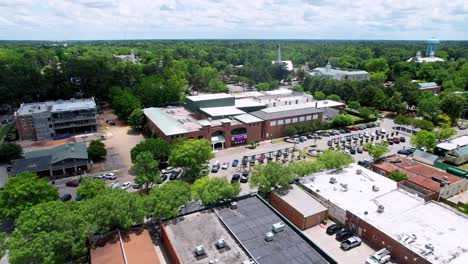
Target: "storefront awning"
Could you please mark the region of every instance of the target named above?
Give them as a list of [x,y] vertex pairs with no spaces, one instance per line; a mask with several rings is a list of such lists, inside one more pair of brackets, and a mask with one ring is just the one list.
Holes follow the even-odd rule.
[[225,141],[225,139],[223,135],[219,135],[215,136],[212,136],[211,138],[211,142],[212,144],[219,143],[224,143]]

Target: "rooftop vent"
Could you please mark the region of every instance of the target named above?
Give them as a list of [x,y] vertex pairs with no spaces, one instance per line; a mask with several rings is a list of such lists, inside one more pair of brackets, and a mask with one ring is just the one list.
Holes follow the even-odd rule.
[[272,225],[272,231],[276,233],[284,231],[285,225],[283,223],[279,222]]
[[335,177],[331,177],[329,182],[330,184],[334,184],[338,182],[337,181]]
[[380,189],[378,186],[374,185],[373,184],[372,189],[374,192],[378,192]]
[[382,213],[384,212],[384,206],[383,205],[379,205],[377,211],[377,212]]
[[250,259],[243,261],[242,264],[254,264],[254,261]]
[[230,205],[230,209],[234,210],[237,209],[238,206],[237,202],[231,202]]
[[224,248],[226,244],[224,239],[220,239],[215,243],[217,248],[220,249]]
[[214,264],[219,263],[219,259],[213,259],[215,260],[211,260],[210,259],[209,264]]
[[357,173],[358,175],[362,173],[362,170],[361,169],[357,169],[356,171],[356,175]]
[[205,255],[205,251],[203,245],[200,245],[195,248],[195,253],[197,256],[201,256]]
[[265,240],[268,242],[272,241],[274,237],[274,234],[271,232],[267,232],[265,235]]
[[434,250],[434,245],[430,244],[432,243],[427,243],[426,245],[425,243],[425,248],[431,251],[432,253]]

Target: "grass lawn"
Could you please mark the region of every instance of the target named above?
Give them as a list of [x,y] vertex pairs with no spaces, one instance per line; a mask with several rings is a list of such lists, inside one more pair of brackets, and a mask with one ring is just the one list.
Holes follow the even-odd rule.
[[344,115],[352,119],[353,121],[354,122],[363,120],[363,118],[353,115],[349,114],[346,114]]
[[10,128],[11,126],[12,128],[12,124],[7,124],[4,126],[3,127],[0,132],[0,140],[4,138],[7,132]]
[[273,144],[275,144],[284,142],[285,141],[281,138],[279,139],[275,139],[270,142]]

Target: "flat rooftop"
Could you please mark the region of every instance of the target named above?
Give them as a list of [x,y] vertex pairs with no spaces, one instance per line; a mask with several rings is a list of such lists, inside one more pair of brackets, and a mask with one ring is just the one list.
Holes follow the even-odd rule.
[[252,115],[248,114],[241,114],[243,115],[234,116],[235,119],[243,123],[251,123],[262,122],[263,120]]
[[53,101],[47,101],[47,102],[27,103],[25,103],[21,104],[20,108],[16,111],[16,115],[20,116],[24,115],[28,115],[41,113],[50,111],[54,103]]
[[280,118],[284,118],[294,116],[304,115],[318,113],[323,112],[315,107],[315,103],[302,103],[304,104],[291,105],[275,107],[266,108],[261,110],[249,113],[259,118],[264,120],[268,120]]
[[[397,184],[396,182],[354,163],[341,170],[337,171],[333,170],[316,173],[302,178],[301,181],[303,185],[327,199],[339,207],[351,211],[357,211],[362,209],[362,205],[361,202],[371,200],[385,193],[397,189]],[[336,179],[336,183],[332,184],[330,180],[332,177]],[[373,191],[373,186],[378,187],[378,191]],[[357,172],[361,170],[361,174]]]
[[245,113],[245,112],[233,106],[225,106],[223,107],[214,107],[204,108],[200,108],[200,112],[201,111],[209,116],[213,117],[226,116],[240,115]]
[[276,192],[277,195],[284,201],[290,205],[305,217],[316,214],[320,212],[327,211],[328,209],[306,192],[296,185],[292,184],[286,193]]
[[[244,246],[255,261],[259,264],[308,263],[329,263],[326,259],[315,250],[311,241],[304,236],[300,236],[301,232],[294,230],[269,207],[255,196],[237,201],[238,207],[233,210],[227,207],[215,209],[222,220],[235,236]],[[272,225],[280,222],[285,223],[285,227],[284,231],[274,234],[273,240],[269,242],[265,241],[265,233],[272,231]]]
[[[353,164],[340,171],[327,171],[311,175],[302,179],[304,185],[308,188],[337,206],[354,214],[393,238],[432,263],[446,263],[455,264],[468,263],[468,246],[462,234],[468,234],[468,221],[467,217],[451,209],[434,202],[425,203],[423,199],[397,188],[397,183],[383,176],[355,164]],[[424,246],[429,243],[434,245],[434,253],[430,255]],[[377,213],[378,204],[384,206],[384,213]],[[332,176],[338,181],[333,184],[329,182]],[[457,256],[450,262],[445,262],[453,256]],[[380,190],[374,191],[372,186],[377,186]],[[410,243],[413,238],[413,233],[417,239]],[[361,173],[355,173],[360,168]]]
[[86,98],[82,99],[75,99],[67,100],[61,101],[63,100],[55,101],[55,102],[52,107],[52,112],[73,111],[79,110],[92,109],[96,108],[96,104],[94,100],[94,98]]
[[[435,202],[424,203],[424,201],[400,189],[394,190],[375,199],[376,200],[361,203],[361,210],[352,212],[364,220],[401,243],[430,262],[437,264],[446,264],[444,263],[457,264],[468,263],[468,246],[466,237],[461,234],[468,234],[468,217],[446,206]],[[376,202],[384,206],[384,212],[378,214]],[[434,250],[432,254],[426,247],[427,244],[432,244]],[[367,215],[363,213],[367,211]]]
[[466,135],[462,135],[464,136],[459,137],[437,144],[437,148],[443,149],[446,150],[452,150],[457,148],[458,147],[462,147],[466,145],[468,145],[468,136]]
[[264,94],[260,92],[256,91],[247,91],[249,92],[244,92],[234,93],[232,94],[236,99],[252,97],[264,96]]
[[244,98],[240,99],[236,99],[235,102],[235,107],[263,107],[261,106],[265,107],[265,104],[257,101],[250,98]]
[[[201,212],[195,213],[180,217],[165,223],[164,227],[171,242],[181,263],[207,263],[211,260],[219,259],[219,263],[240,263],[250,258],[223,226],[216,214],[211,210],[206,210]],[[197,258],[194,252],[195,246],[203,245],[206,253],[206,257]],[[220,239],[224,239],[227,247],[223,250],[218,250],[214,244]]]
[[331,100],[319,100],[321,101],[316,101],[316,108],[334,107],[335,106],[344,106],[345,104],[343,103]]
[[232,95],[224,93],[217,93],[215,94],[205,94],[201,95],[191,96],[185,97],[188,99],[192,101],[201,101],[218,99],[229,98],[235,98]]
[[293,90],[281,88],[277,89],[269,91],[264,91],[263,93],[266,95],[288,95],[293,93]]

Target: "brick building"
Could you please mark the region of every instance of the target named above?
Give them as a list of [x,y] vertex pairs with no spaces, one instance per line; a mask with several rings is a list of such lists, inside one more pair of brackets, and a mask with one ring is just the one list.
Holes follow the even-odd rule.
[[434,200],[438,201],[441,198],[446,199],[465,191],[468,189],[468,180],[443,171],[438,169],[398,155],[392,155],[372,164],[371,169],[376,172],[387,177],[392,171],[398,171],[408,176],[408,181],[422,188],[426,189],[435,193]]
[[468,263],[468,249],[465,238],[459,234],[468,234],[468,217],[446,206],[433,201],[426,201],[413,193],[397,187],[397,183],[381,175],[357,165],[353,164],[341,170],[326,171],[310,175],[301,179],[302,186],[319,201],[328,208],[328,216],[347,227],[375,249],[386,248],[391,252],[391,257],[398,263],[439,264],[448,263],[455,264]]

